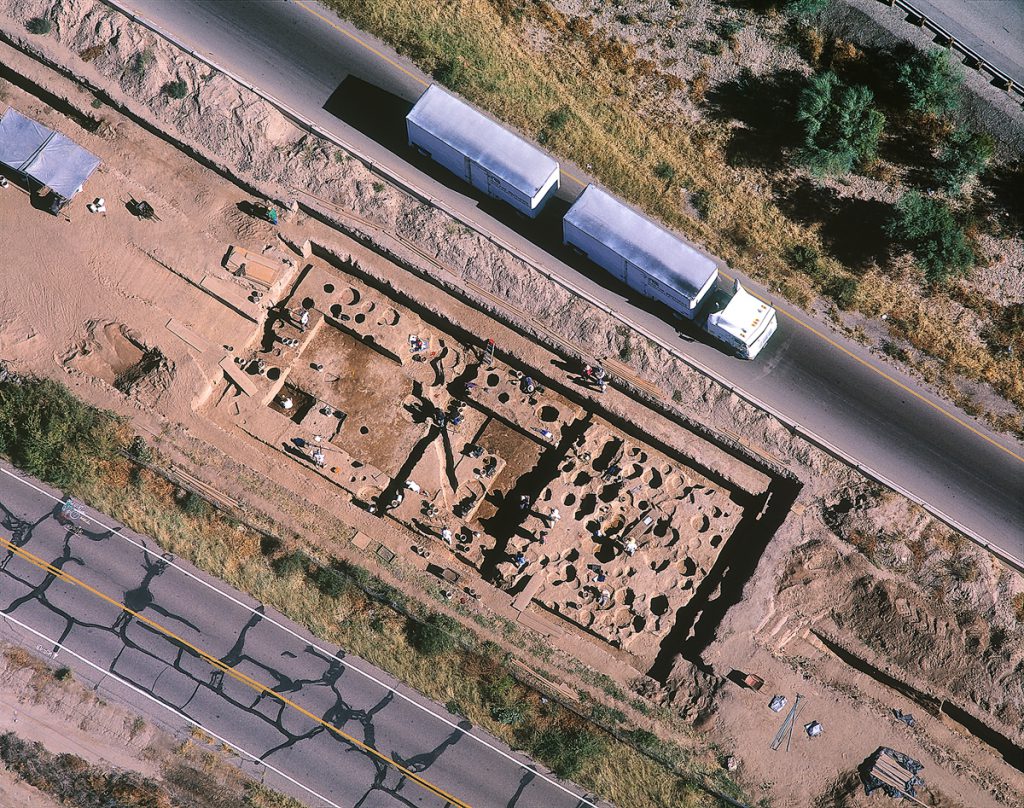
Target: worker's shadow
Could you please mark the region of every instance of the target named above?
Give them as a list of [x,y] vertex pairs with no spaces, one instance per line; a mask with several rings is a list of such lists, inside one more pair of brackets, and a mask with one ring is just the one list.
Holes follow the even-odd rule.
[[300,447],[291,442],[284,442],[282,446],[286,454],[288,454],[298,459],[305,461],[309,460],[308,456],[304,453]]
[[248,200],[245,200],[238,202],[236,206],[239,211],[246,215],[262,219],[265,218],[265,209],[262,207]]

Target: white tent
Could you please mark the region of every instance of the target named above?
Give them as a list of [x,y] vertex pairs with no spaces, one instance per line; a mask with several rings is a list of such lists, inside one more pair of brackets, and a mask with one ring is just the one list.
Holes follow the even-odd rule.
[[20,114],[14,108],[9,108],[0,120],[0,163],[50,188],[58,196],[68,200],[74,196],[99,165],[100,159],[75,143],[64,135],[54,131]]

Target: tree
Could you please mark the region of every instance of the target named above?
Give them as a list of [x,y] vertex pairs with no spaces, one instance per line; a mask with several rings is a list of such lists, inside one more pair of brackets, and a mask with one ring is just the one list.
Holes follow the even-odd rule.
[[923,51],[911,50],[897,52],[896,85],[908,106],[916,112],[939,115],[956,108],[962,80],[960,71],[949,59],[946,50],[935,50]]
[[458,631],[459,625],[449,616],[433,613],[423,622],[412,622],[409,627],[409,638],[413,646],[425,655],[432,656],[453,650],[457,647],[457,642],[454,632]]
[[811,77],[799,96],[796,114],[798,124],[802,127],[803,146],[798,157],[817,174],[847,173],[856,166],[868,164],[876,155],[879,138],[886,118],[873,107],[874,96],[866,86],[845,86],[833,72],[825,72]]
[[935,174],[936,181],[952,194],[960,193],[964,184],[984,170],[994,153],[994,141],[987,133],[973,133],[961,126],[952,132],[944,145]]
[[831,0],[781,0],[779,5],[784,12],[793,17],[800,18],[810,17],[818,14],[824,10],[828,5]]
[[963,274],[973,264],[975,257],[963,227],[958,223],[948,205],[943,200],[924,197],[916,192],[906,192],[894,208],[892,217],[886,225],[886,231],[890,238],[910,250],[924,270],[927,281],[934,284],[943,282],[955,274]]
[[46,35],[52,30],[52,23],[48,18],[36,17],[31,19],[26,23],[26,27],[29,32],[38,35]]
[[163,89],[166,94],[172,98],[178,100],[182,99],[187,95],[188,89],[186,82],[179,78],[174,81],[166,83]]

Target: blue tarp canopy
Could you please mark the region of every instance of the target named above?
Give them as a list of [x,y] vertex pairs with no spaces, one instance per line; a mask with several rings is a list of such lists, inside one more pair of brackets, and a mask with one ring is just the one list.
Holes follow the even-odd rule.
[[73,197],[99,165],[101,160],[68,138],[9,108],[0,120],[0,163],[50,188],[55,194],[66,199]]

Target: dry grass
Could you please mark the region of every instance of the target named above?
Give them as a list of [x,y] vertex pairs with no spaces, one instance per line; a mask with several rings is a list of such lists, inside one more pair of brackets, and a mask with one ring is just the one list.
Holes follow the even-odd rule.
[[[337,645],[381,668],[439,703],[457,703],[465,717],[518,749],[529,743],[515,728],[494,721],[480,685],[492,672],[479,655],[456,650],[428,657],[415,649],[407,638],[407,621],[401,615],[368,599],[357,587],[347,586],[337,598],[323,594],[305,574],[278,575],[260,548],[259,536],[248,530],[240,530],[215,514],[188,515],[177,503],[173,486],[145,471],[132,486],[127,464],[115,466],[82,497],[134,530],[151,535],[164,547],[297,621],[328,643]],[[609,753],[586,760],[574,780],[620,805],[693,806],[712,804],[711,797],[626,745],[611,741]],[[538,693],[523,691],[535,712],[534,729],[576,720],[553,705],[541,705]],[[712,760],[693,760],[694,775],[704,778],[719,778]],[[736,792],[730,783],[715,779],[717,786]]]
[[[543,0],[470,0],[452,4],[374,0],[329,0],[342,15],[397,47],[439,80],[559,155],[583,165],[602,183],[805,308],[818,296],[842,296],[842,303],[871,316],[892,313],[906,326],[899,331],[924,353],[945,362],[953,373],[990,384],[998,393],[1024,409],[1024,356],[991,351],[983,341],[966,334],[944,292],[924,297],[919,284],[876,272],[853,271],[828,253],[816,225],[800,225],[776,206],[770,185],[773,176],[762,169],[731,165],[726,153],[729,136],[726,124],[693,124],[671,114],[676,98],[685,91],[691,102],[701,104],[708,89],[707,73],[698,73],[687,88],[648,59],[638,57],[634,45],[594,29],[588,18],[564,15]],[[813,66],[847,67],[864,57],[854,43],[834,38],[827,40],[814,28],[802,28],[798,35],[800,50]],[[796,244],[815,247],[823,258],[814,276],[792,267],[786,256]],[[701,194],[708,214],[698,219],[690,215],[687,198]],[[553,132],[546,123],[557,109],[568,111],[565,123]],[[999,422],[1024,434],[1024,419]],[[880,163],[874,172],[880,176],[892,168]],[[654,180],[657,174],[673,177],[667,182]]]

